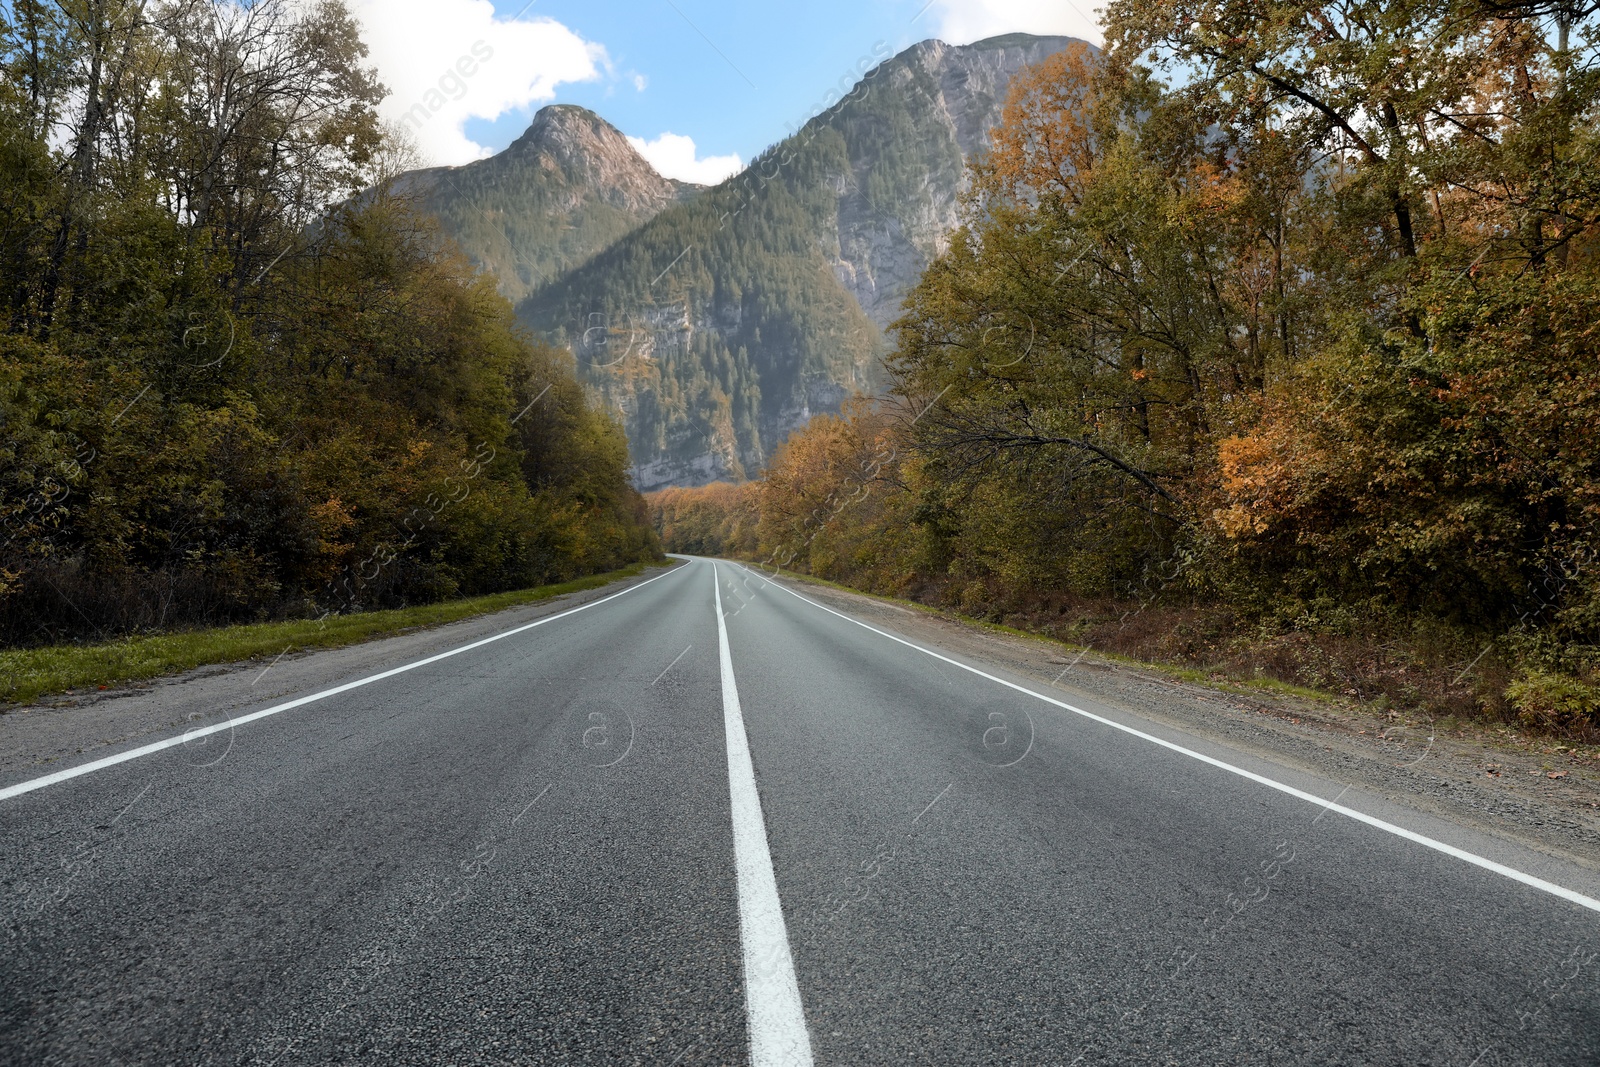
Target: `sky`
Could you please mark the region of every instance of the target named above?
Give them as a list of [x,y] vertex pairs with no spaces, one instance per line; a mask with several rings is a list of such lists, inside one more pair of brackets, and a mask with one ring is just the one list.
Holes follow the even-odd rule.
[[500,151],[521,134],[538,108],[552,103],[581,104],[610,121],[666,176],[709,185],[735,173],[761,150],[783,138],[821,109],[830,90],[842,91],[880,60],[930,36],[958,45],[1009,32],[1071,35],[1099,42],[1094,0],[532,0],[347,0],[360,20],[372,63],[392,93],[381,108],[385,118],[409,129],[426,163],[455,166]]

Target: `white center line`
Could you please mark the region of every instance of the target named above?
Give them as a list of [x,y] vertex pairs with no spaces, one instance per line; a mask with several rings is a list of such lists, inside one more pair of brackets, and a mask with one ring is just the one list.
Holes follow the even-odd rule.
[[733,668],[716,564],[713,564],[733,831],[752,1067],[810,1067],[813,1058],[772,863]]
[[1344,793],[1330,801],[1275,780],[1055,699],[928,649],[821,604],[783,585],[772,584],[808,604],[921,653],[1062,709],[1322,808],[1319,819],[1329,811],[1457,859],[1590,910],[1600,912],[1600,900],[1337,803]]

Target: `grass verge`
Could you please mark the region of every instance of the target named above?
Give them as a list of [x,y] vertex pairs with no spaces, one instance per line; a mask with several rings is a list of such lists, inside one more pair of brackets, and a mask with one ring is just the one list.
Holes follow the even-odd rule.
[[422,627],[437,626],[563,595],[597,588],[642,573],[646,564],[638,563],[624,569],[547,586],[421,606],[329,617],[323,620],[295,620],[131,637],[97,645],[63,645],[0,651],[0,701],[23,705],[49,695],[135,682],[194,669],[201,666],[281,655],[287,651],[341,647]]

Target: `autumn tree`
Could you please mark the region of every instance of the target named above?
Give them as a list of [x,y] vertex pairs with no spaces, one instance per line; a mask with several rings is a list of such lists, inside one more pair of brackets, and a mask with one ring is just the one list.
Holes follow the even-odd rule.
[[373,112],[382,95],[349,10],[335,1],[267,0],[244,6],[207,0],[19,0],[0,15],[0,285],[5,307],[0,352],[0,641],[35,643],[144,629],[351,610],[538,584],[628,564],[657,553],[618,425],[591,405],[577,382],[571,356],[527,338],[494,288],[388,185],[394,152]]

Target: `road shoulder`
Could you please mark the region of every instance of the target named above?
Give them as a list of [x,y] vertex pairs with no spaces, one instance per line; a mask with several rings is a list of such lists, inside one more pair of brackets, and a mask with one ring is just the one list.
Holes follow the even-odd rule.
[[14,783],[198,727],[301,694],[327,688],[454,648],[618,593],[682,566],[681,561],[646,567],[641,574],[596,587],[453,622],[340,647],[291,652],[272,662],[262,657],[204,667],[103,692],[75,695],[8,709],[0,718],[0,784]]

